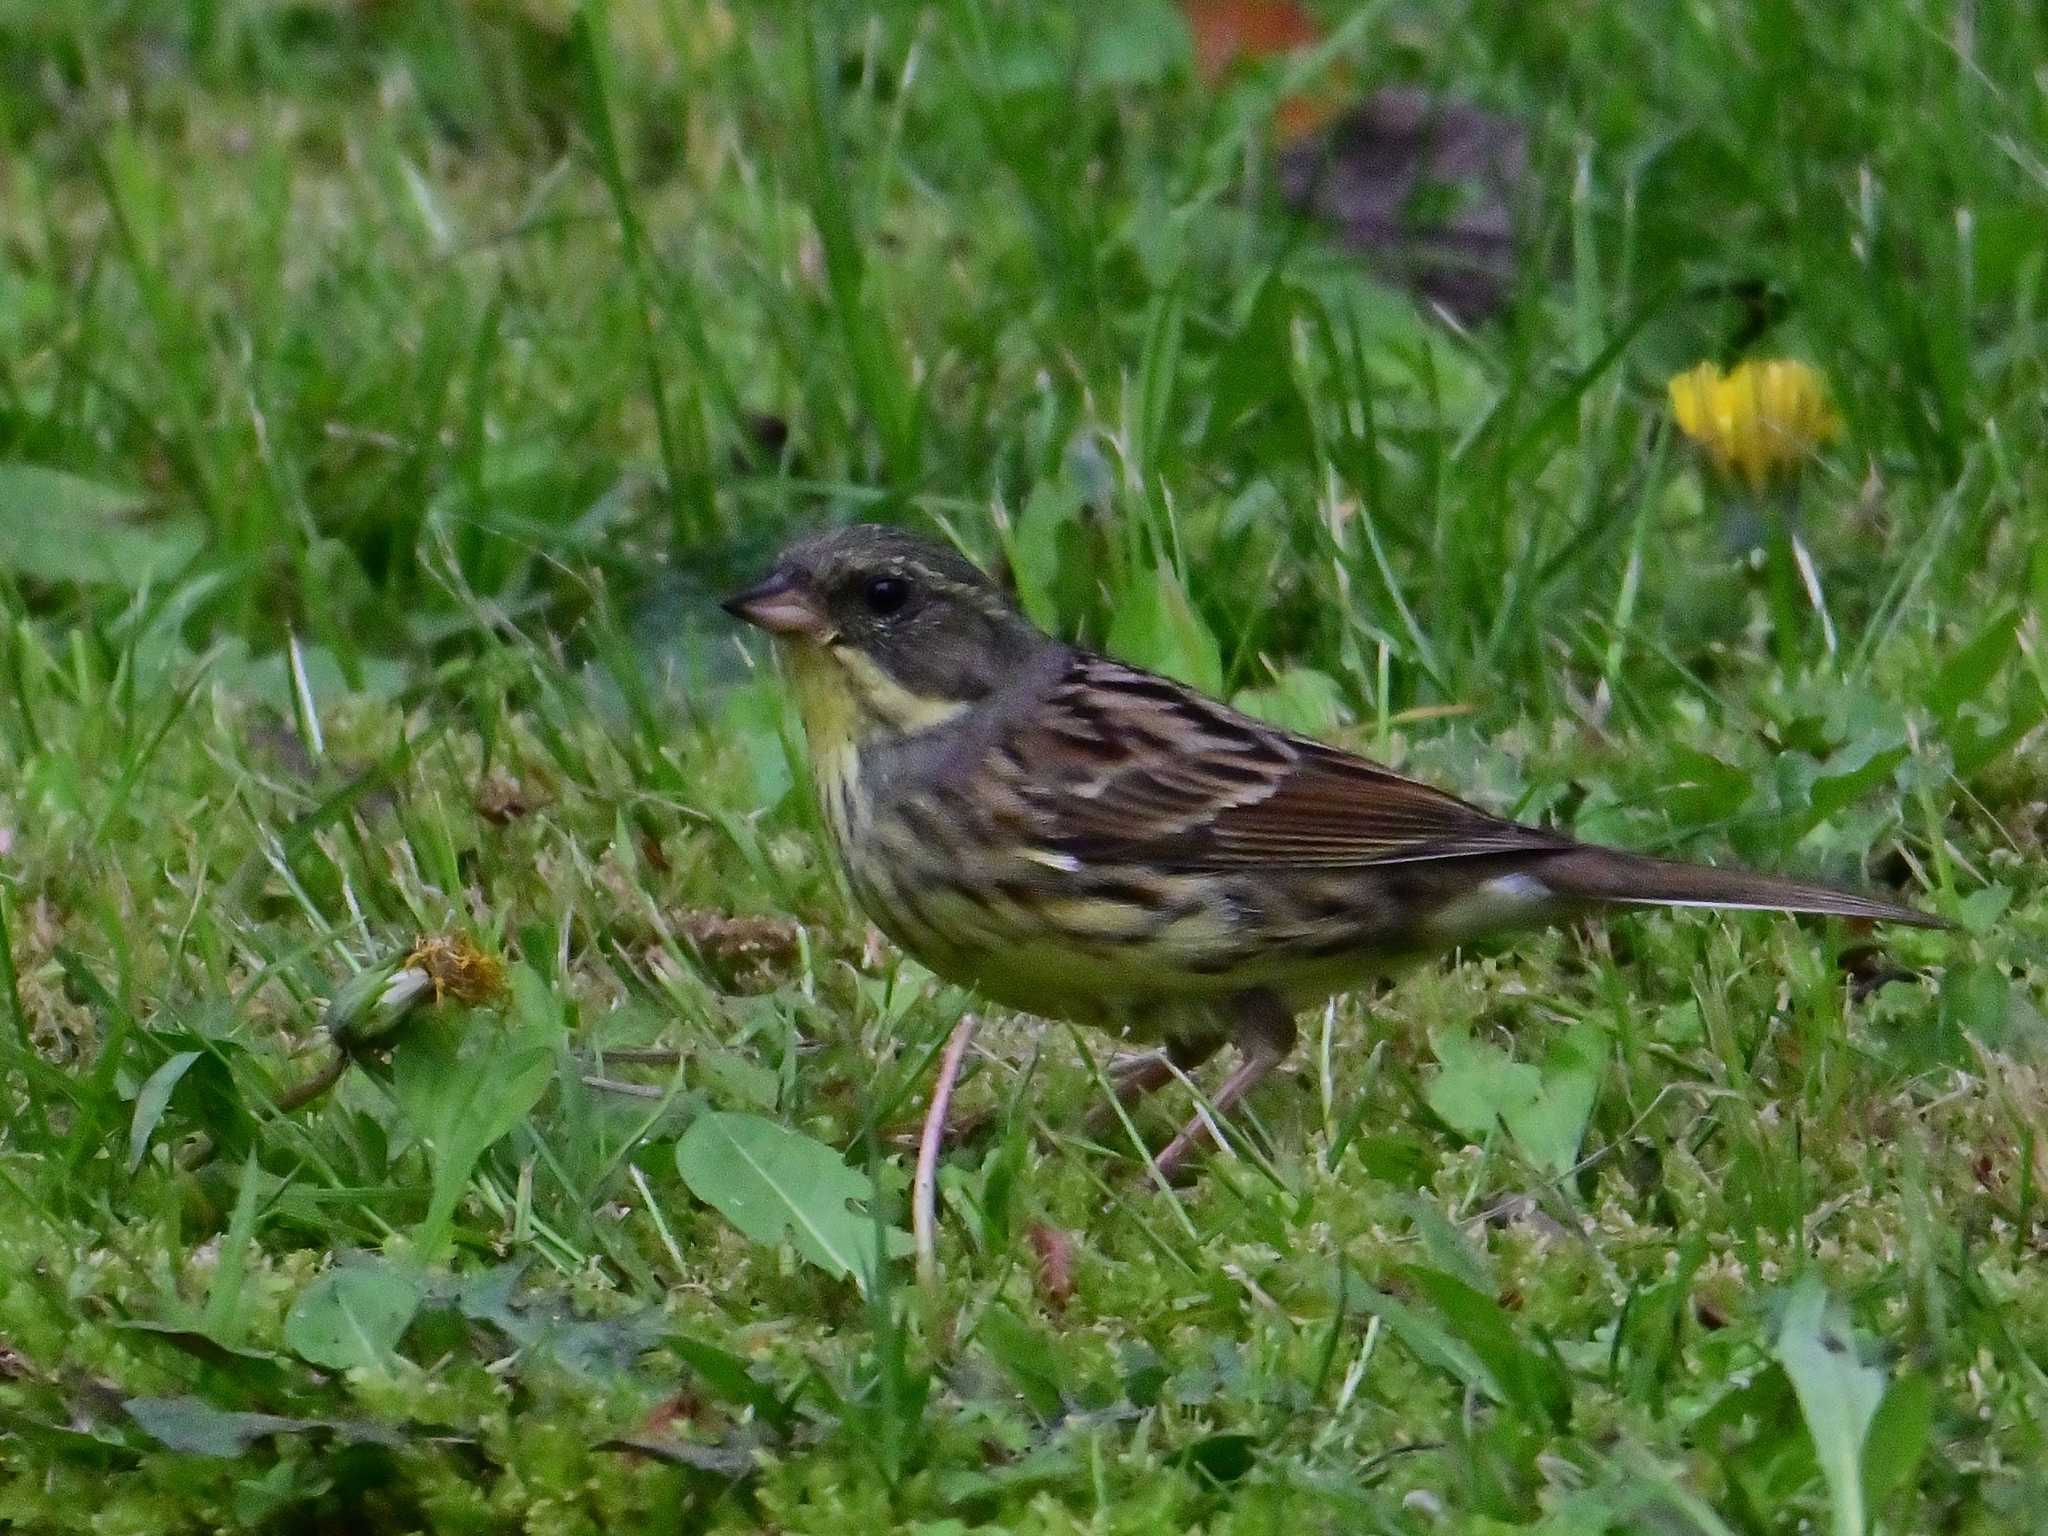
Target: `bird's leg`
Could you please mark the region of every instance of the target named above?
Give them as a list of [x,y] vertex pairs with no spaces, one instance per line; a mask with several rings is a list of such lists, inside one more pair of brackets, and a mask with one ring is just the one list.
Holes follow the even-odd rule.
[[1145,1053],[1113,1065],[1109,1074],[1115,1103],[1098,1105],[1087,1117],[1083,1132],[1090,1141],[1103,1141],[1114,1132],[1120,1120],[1119,1107],[1127,1110],[1180,1075],[1194,1071],[1216,1053],[1226,1037],[1221,1032],[1206,1029],[1172,1037],[1164,1050]]
[[[1225,1116],[1291,1053],[1298,1033],[1292,1017],[1278,997],[1264,990],[1245,993],[1233,1001],[1234,1026],[1232,1034],[1242,1060],[1221,1086],[1212,1101],[1214,1116]],[[1208,1113],[1197,1113],[1154,1161],[1160,1177],[1171,1181],[1201,1148],[1213,1125]]]

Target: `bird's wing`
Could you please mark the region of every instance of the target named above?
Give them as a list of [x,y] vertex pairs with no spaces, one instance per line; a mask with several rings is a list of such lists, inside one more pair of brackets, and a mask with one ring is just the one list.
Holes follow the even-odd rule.
[[1092,860],[1138,860],[1181,869],[1218,870],[1282,863],[1302,867],[1342,868],[1518,852],[1552,851],[1574,846],[1567,838],[1499,818],[1452,796],[1348,753],[1273,729],[1175,683],[1097,656],[1080,654],[1007,745],[1018,787],[1047,850]]

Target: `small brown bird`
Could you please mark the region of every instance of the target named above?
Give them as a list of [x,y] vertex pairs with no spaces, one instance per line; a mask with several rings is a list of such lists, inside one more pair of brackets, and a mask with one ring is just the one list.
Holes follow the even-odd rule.
[[[882,526],[850,526],[791,546],[763,581],[725,601],[726,610],[776,637],[801,706],[820,805],[854,893],[881,930],[937,973],[1020,1011],[1092,1025],[1165,1048],[1119,1069],[1118,1096],[1133,1099],[1208,1058],[1228,1038],[1242,1057],[1213,1100],[1226,1113],[1293,1049],[1296,1013],[1411,961],[1493,934],[1617,904],[1754,908],[1943,927],[1912,907],[1812,884],[1619,852],[1507,820],[1345,751],[1258,722],[1171,680],[1066,645],[1037,630],[980,570],[954,552]],[[1205,1124],[1198,1116],[1155,1160],[1169,1176],[1199,1147]]]

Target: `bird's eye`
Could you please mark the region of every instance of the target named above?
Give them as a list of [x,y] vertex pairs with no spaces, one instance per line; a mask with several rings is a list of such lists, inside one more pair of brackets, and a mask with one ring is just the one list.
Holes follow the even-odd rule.
[[873,616],[886,618],[900,611],[910,598],[910,583],[902,577],[884,575],[868,578],[862,589],[862,602]]

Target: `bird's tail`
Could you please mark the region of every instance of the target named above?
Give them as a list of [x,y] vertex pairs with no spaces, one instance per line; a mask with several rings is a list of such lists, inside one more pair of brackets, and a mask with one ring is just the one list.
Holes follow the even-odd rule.
[[1546,888],[1564,899],[1629,904],[1744,909],[1830,915],[1932,928],[1953,926],[1939,917],[1896,902],[1745,871],[1672,861],[1597,847],[1579,847],[1544,862],[1538,877]]

